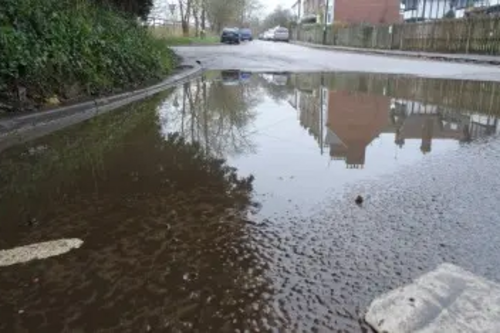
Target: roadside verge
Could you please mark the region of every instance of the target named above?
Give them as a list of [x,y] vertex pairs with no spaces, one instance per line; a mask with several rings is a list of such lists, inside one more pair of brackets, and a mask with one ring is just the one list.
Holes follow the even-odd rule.
[[302,46],[319,49],[346,52],[359,53],[381,55],[385,56],[402,57],[426,59],[462,63],[471,63],[483,65],[500,65],[500,56],[477,55],[473,54],[450,54],[415,51],[386,50],[384,49],[372,49],[340,46],[324,45],[298,41],[290,41],[290,43]]
[[111,96],[103,97],[81,103],[60,107],[50,110],[34,112],[34,113],[16,115],[0,118],[0,151],[12,146],[44,135],[91,118],[139,100],[146,98],[167,89],[190,80],[202,72],[202,67],[195,63],[185,63],[180,66],[182,70],[159,83],[151,86]]

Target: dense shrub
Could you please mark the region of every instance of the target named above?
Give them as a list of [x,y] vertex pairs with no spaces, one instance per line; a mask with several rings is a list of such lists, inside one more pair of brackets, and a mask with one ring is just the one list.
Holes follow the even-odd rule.
[[122,16],[118,13],[83,0],[0,0],[0,91],[3,95],[2,99],[12,98],[14,92],[19,91],[19,87],[26,88],[29,100],[40,101],[54,95],[65,97],[69,92],[90,95],[102,94],[119,89],[137,86],[154,79],[162,78],[171,71],[174,60],[173,54],[163,42],[154,38],[136,20]]
[[107,6],[111,6],[115,9],[134,17],[139,17],[143,19],[146,19],[150,12],[153,7],[153,0],[92,0],[95,2],[102,5]]

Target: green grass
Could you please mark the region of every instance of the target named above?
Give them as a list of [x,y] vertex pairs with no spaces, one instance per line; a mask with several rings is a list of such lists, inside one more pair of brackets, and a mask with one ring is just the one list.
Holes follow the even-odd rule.
[[199,37],[193,37],[173,36],[166,36],[162,38],[166,43],[167,45],[172,46],[193,45],[212,44],[216,44],[220,43],[220,37],[216,36],[207,36],[203,38]]

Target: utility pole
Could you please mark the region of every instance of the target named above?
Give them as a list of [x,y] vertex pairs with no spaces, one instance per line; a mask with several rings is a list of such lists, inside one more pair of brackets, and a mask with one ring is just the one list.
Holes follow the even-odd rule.
[[302,3],[301,5],[301,0],[297,0],[296,5],[298,6],[297,15],[296,30],[297,28],[297,40],[300,41],[301,23],[301,9]]
[[[323,32],[323,44],[326,45],[327,33],[327,22],[329,6],[329,0],[326,0],[325,9],[324,19]],[[331,0],[334,1],[336,0]]]

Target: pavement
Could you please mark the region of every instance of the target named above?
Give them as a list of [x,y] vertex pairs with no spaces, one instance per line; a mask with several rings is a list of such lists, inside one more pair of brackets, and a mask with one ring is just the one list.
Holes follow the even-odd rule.
[[403,74],[439,78],[496,81],[500,81],[500,68],[492,66],[448,62],[426,59],[399,57],[389,57],[381,55],[356,53],[341,51],[326,50],[285,43],[279,43],[260,41],[255,41],[238,45],[220,45],[196,47],[175,47],[174,50],[181,56],[189,61],[200,60],[205,69],[221,70],[226,69],[236,69],[260,72],[272,71],[295,72],[307,72],[330,71]]
[[294,41],[293,44],[314,48],[327,50],[352,52],[373,54],[377,54],[386,56],[407,57],[423,58],[425,59],[440,60],[481,64],[486,65],[500,65],[500,56],[471,54],[460,54],[440,53],[432,52],[412,51],[377,49],[361,48],[341,46],[325,45],[304,42]]

